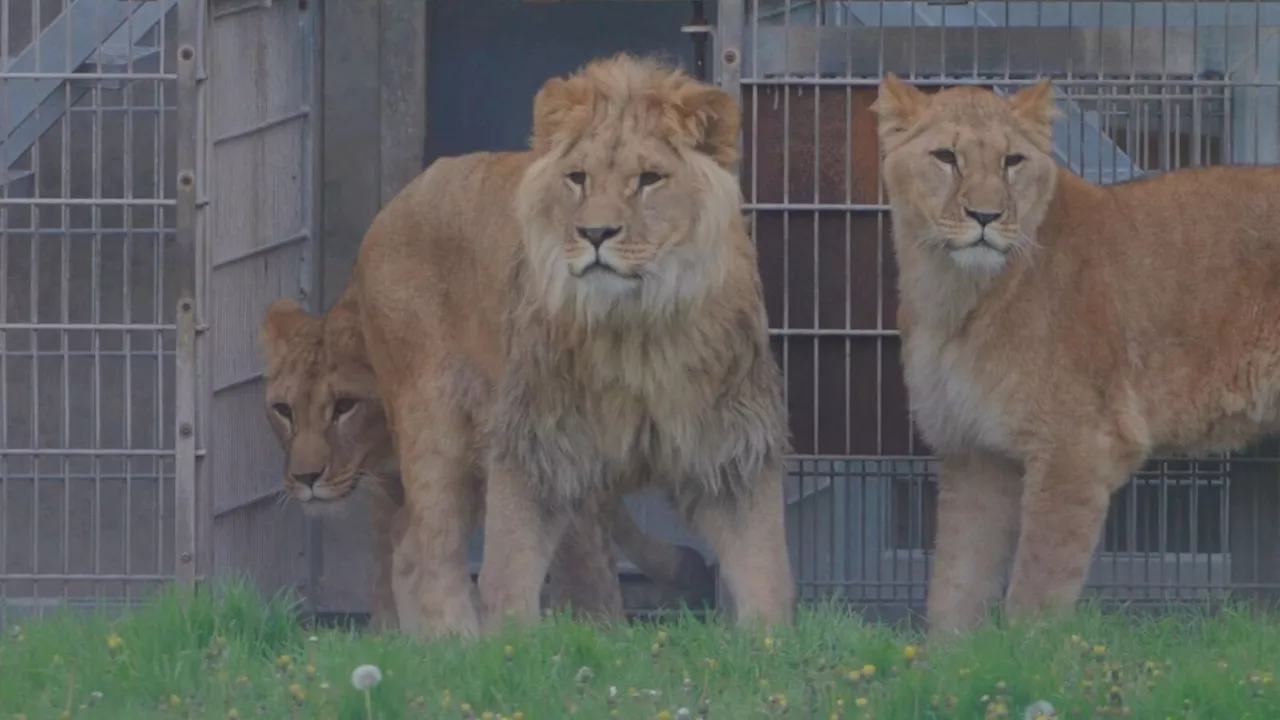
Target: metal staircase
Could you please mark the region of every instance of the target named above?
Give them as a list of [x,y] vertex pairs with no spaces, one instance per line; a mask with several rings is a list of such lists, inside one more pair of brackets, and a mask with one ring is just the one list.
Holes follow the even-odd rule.
[[[1085,110],[1059,87],[1055,93],[1064,116],[1058,118],[1054,126],[1055,153],[1059,161],[1076,173],[1092,181],[1107,184],[1131,179],[1143,175],[1143,170],[1102,131],[1100,114],[1095,110]],[[870,26],[885,25],[927,27],[999,27],[1003,26],[976,3],[957,4],[944,8],[945,3],[912,2],[908,3],[888,3],[872,12],[862,3],[849,3],[850,13],[857,22]]]
[[94,86],[116,90],[123,88],[128,81],[123,75],[131,71],[137,63],[157,54],[158,46],[139,44],[139,40],[155,27],[177,0],[122,1],[118,0],[72,0],[64,10],[39,33],[38,37],[0,67],[0,134],[0,195],[11,197],[31,197],[34,186],[34,169],[15,167],[42,135],[53,127]]

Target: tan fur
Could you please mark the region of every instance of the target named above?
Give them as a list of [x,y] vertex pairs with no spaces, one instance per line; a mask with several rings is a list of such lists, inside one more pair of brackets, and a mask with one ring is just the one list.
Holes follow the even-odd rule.
[[[1052,88],[1046,81],[1006,100],[976,87],[948,89],[930,97],[888,75],[876,103],[898,263],[904,370],[914,419],[941,460],[937,547],[927,609],[934,634],[977,626],[1011,558],[1013,563],[1005,610],[1011,618],[1069,613],[1081,591],[1112,493],[1153,453],[1201,453],[1236,449],[1275,429],[1280,413],[1280,229],[1280,169],[1224,167],[1185,170],[1111,187],[1096,187],[1057,165],[1051,152]],[[1000,215],[987,225],[987,248],[976,245],[982,230],[964,209]],[[939,148],[955,153],[957,168],[933,155]],[[1017,154],[1026,159],[1006,168],[1006,157]]]
[[[387,629],[396,627],[415,635],[420,627],[416,594],[418,548],[413,536],[405,537],[408,524],[398,461],[364,346],[354,294],[345,293],[324,317],[311,317],[290,299],[274,302],[265,315],[259,337],[268,363],[265,399],[268,414],[288,457],[283,487],[309,514],[333,509],[351,496],[358,484],[367,485],[372,491],[374,556],[374,626]],[[568,606],[586,616],[605,619],[622,615],[616,565],[605,544],[611,535],[625,555],[651,579],[679,587],[695,587],[706,582],[710,571],[695,549],[667,544],[641,531],[623,506],[604,508],[610,523],[589,522],[561,543],[563,558],[553,566],[552,574],[558,581],[551,595],[553,605]],[[313,485],[298,482],[290,473],[316,472],[315,468],[327,468]],[[335,414],[333,405],[341,397],[355,402],[345,414]],[[288,418],[272,406],[288,404]]]
[[[743,228],[736,180],[726,167],[736,155],[739,112],[728,94],[656,65],[621,57],[595,63],[571,78],[549,80],[535,100],[533,152],[483,153],[438,160],[379,212],[362,246],[355,274],[369,352],[395,428],[410,511],[409,527],[420,539],[424,581],[420,593],[426,632],[475,631],[481,626],[465,578],[465,535],[484,506],[486,545],[480,585],[489,630],[510,613],[525,621],[536,617],[538,592],[561,534],[625,492],[660,479],[694,527],[708,537],[719,558],[742,620],[790,621],[794,593],[783,531],[782,460],[787,438],[779,372],[770,353],[754,249]],[[573,229],[583,225],[617,229],[595,252]],[[487,503],[476,491],[481,470],[488,471]]]

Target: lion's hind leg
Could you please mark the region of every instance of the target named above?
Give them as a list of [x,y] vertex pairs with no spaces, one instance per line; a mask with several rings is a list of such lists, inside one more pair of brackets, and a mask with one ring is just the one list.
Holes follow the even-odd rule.
[[615,621],[623,618],[623,606],[617,566],[609,541],[610,519],[606,514],[595,511],[589,505],[585,510],[573,516],[557,549],[550,569],[548,586],[549,606],[558,609],[568,607],[576,616],[598,621]]

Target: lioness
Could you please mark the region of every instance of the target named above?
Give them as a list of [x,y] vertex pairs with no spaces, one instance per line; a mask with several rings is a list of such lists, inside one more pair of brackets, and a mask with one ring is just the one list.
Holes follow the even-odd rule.
[[1011,557],[1014,563],[1004,611],[1011,617],[1069,614],[1078,598],[1113,493],[1154,452],[1201,453],[1236,449],[1276,427],[1280,412],[1280,209],[1280,169],[1218,167],[1179,171],[1110,187],[1096,187],[1056,164],[1052,150],[1053,88],[1046,80],[1005,100],[988,90],[962,87],[927,95],[888,74],[875,103],[898,265],[904,370],[913,417],[941,461],[936,552],[927,611],[934,635],[978,625]]
[[[267,363],[265,397],[271,425],[287,455],[284,489],[311,514],[339,508],[363,483],[370,489],[374,540],[373,627],[416,629],[418,604],[396,599],[416,593],[418,547],[413,536],[404,541],[407,523],[398,459],[364,346],[353,296],[346,292],[325,316],[311,316],[291,299],[278,300],[267,309],[260,330],[260,341]],[[616,566],[604,543],[609,537],[592,535],[593,527],[587,526],[564,540],[552,569],[552,605],[567,605],[589,617],[613,617],[622,614]],[[710,580],[710,570],[695,549],[667,544],[642,532],[623,506],[612,517],[612,537],[626,556],[651,579],[683,588],[703,587]]]
[[739,188],[730,168],[737,154],[740,110],[731,95],[653,62],[620,56],[594,62],[570,77],[550,79],[535,97],[532,151],[476,154],[437,160],[379,213],[362,243],[355,274],[367,346],[400,450],[412,530],[424,539],[422,601],[427,632],[477,631],[481,622],[467,592],[464,543],[480,498],[470,471],[480,459],[488,476],[484,560],[479,580],[487,632],[509,614],[526,621],[536,618],[543,576],[571,516],[589,515],[653,478],[670,491],[683,516],[713,546],[741,621],[790,622],[794,593],[783,525],[783,457],[788,441],[780,372],[770,351],[754,246],[743,229]]

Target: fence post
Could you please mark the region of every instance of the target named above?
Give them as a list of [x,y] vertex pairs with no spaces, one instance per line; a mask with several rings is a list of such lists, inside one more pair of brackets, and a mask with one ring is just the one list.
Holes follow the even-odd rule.
[[1272,608],[1280,596],[1280,481],[1274,461],[1280,454],[1280,440],[1269,438],[1252,446],[1246,451],[1232,457],[1228,505],[1229,547],[1229,587],[1244,585],[1240,590],[1233,590],[1233,595],[1247,599],[1259,609]]
[[208,490],[197,483],[197,449],[204,434],[203,424],[198,422],[199,401],[206,399],[200,391],[198,366],[199,358],[198,320],[203,312],[198,296],[198,247],[201,243],[197,199],[204,186],[200,161],[200,77],[204,67],[201,29],[205,5],[204,0],[181,0],[178,4],[177,50],[176,213],[175,253],[176,279],[175,407],[175,575],[181,584],[190,586],[208,569],[209,550],[202,511],[208,507]]

